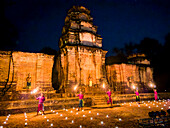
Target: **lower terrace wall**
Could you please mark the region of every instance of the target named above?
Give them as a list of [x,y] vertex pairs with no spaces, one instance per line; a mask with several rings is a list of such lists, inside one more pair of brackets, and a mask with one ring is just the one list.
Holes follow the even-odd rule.
[[[19,100],[17,101],[1,101],[0,104],[0,115],[5,115],[17,113],[32,112],[36,112],[37,110],[38,104],[38,100]],[[78,107],[79,103],[79,101],[78,97],[73,97],[69,98],[60,98],[46,99],[45,103],[44,101],[45,111],[53,109],[52,110],[62,109],[65,108]],[[115,103],[132,102],[130,101],[134,102],[135,100],[135,94],[118,94],[112,96],[113,102],[113,103],[117,104]],[[84,99],[84,103],[85,107],[89,107],[93,105],[95,101],[93,101],[94,96],[87,95]],[[154,100],[154,94],[152,93],[140,93],[140,97],[141,101],[146,100]],[[166,99],[170,98],[170,93],[158,93],[160,99]],[[101,97],[103,96],[107,96],[105,95],[101,95]],[[60,93],[59,95],[61,95]]]

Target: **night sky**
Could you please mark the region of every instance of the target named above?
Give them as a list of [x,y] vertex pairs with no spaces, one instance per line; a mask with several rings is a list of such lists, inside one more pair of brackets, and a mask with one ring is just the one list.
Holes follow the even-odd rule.
[[112,49],[115,47],[123,47],[125,43],[133,42],[134,43],[139,43],[144,37],[148,37],[156,39],[163,44],[165,36],[170,32],[170,0],[94,0],[60,0],[62,1],[56,0],[5,0],[5,17],[8,19],[10,23],[14,25],[18,32],[19,36],[17,41],[18,45],[17,49],[23,51],[33,52],[37,52],[43,48],[47,46],[59,51],[58,44],[59,38],[61,34],[62,29],[67,12],[73,5],[81,5],[86,7],[91,11],[91,15],[94,19],[94,25],[98,26],[98,34],[102,35],[103,41],[103,49],[108,51],[107,56],[112,55]]

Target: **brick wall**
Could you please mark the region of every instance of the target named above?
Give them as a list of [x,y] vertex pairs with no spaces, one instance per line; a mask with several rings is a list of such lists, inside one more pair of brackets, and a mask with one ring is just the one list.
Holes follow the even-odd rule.
[[[47,87],[45,86],[52,87],[52,76],[53,58],[54,56],[41,53],[37,53],[19,52],[16,51],[12,53],[13,62],[12,60],[11,62],[9,80],[10,82],[12,79],[12,74],[14,73],[13,83],[14,82],[16,82],[17,86],[16,87],[17,90],[21,90],[25,88],[27,86],[27,82],[26,79],[28,76],[28,74],[30,74],[31,80],[31,89],[33,89],[37,87],[38,86]],[[5,82],[8,77],[9,66],[10,58],[10,52],[8,51],[1,51],[0,54],[0,81],[1,83]]]

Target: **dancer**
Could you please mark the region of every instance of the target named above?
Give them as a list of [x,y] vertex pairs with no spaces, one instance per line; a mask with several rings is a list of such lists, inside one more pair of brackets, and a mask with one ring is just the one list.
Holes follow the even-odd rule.
[[157,91],[158,90],[154,89],[154,93],[155,101],[159,100],[158,99],[158,96]]
[[136,103],[137,101],[139,105],[140,102],[140,99],[138,90],[137,88],[135,92],[136,96]]
[[43,94],[43,93],[40,94],[42,95],[37,98],[35,97],[38,101],[39,99],[38,109],[37,110],[37,114],[38,116],[38,112],[42,110],[44,115],[44,104],[43,104],[45,100],[45,98]]
[[84,95],[83,95],[81,90],[80,89],[80,94],[76,95],[79,96],[79,105],[78,112],[80,109],[81,107],[81,110],[83,110],[84,102],[83,101]]
[[110,88],[108,92],[107,90],[107,96],[108,94],[107,100],[107,104],[111,103],[111,107],[112,105],[112,100],[111,95],[111,91]]

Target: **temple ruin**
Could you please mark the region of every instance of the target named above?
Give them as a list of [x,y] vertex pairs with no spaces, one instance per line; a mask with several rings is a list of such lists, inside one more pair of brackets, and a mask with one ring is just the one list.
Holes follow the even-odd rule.
[[102,49],[102,38],[97,32],[97,26],[93,25],[93,20],[88,9],[82,6],[74,6],[69,10],[65,20],[65,24],[63,27],[62,34],[59,41],[59,46],[60,50],[58,55],[54,56],[41,53],[32,53],[16,51],[0,51],[0,85],[1,93],[6,92],[10,94],[15,91],[19,93],[27,93],[36,88],[39,87],[42,92],[51,93],[55,93],[56,90],[63,93],[73,93],[76,86],[80,89],[81,88],[85,93],[104,92],[104,88],[110,87],[114,92],[121,93],[126,93],[126,90],[129,90],[132,85],[134,85],[139,88],[143,89],[151,82],[153,82],[153,72],[149,61],[145,59],[145,55],[133,55],[128,57],[128,63],[112,63],[105,66],[105,56],[107,51]]

